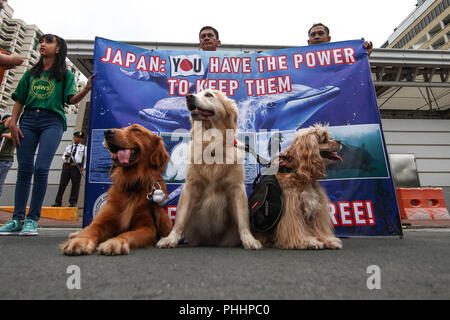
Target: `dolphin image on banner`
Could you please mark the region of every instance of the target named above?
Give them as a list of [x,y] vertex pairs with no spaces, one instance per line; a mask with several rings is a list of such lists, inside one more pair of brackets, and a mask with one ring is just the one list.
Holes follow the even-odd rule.
[[[339,95],[340,89],[332,86],[328,86],[316,89],[304,85],[292,84],[292,92],[267,96],[250,97],[237,101],[239,112],[238,126],[240,131],[257,131],[263,129],[297,129],[314,114],[325,105],[330,102]],[[189,130],[191,128],[190,117],[190,113],[186,106],[185,97],[175,97],[173,98],[166,98],[158,101],[153,108],[149,108],[139,111],[140,118],[148,122],[151,130],[162,132],[172,132],[177,129],[185,129]]]

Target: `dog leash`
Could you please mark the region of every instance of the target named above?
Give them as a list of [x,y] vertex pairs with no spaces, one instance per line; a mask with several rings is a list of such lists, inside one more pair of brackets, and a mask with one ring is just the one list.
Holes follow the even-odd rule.
[[252,148],[251,148],[249,144],[245,144],[238,142],[240,141],[235,140],[234,143],[234,145],[235,147],[245,151],[246,152],[252,154],[256,159],[259,164],[265,167],[270,167],[271,163],[270,161],[262,157]]
[[[270,161],[262,157],[253,149],[248,145],[250,144],[243,144],[235,140],[235,147],[240,148],[238,149],[244,150],[248,153],[252,154],[256,159],[259,164],[267,168],[271,166],[271,161],[278,157],[284,161],[291,162],[292,162],[292,158],[289,154],[284,155],[280,155],[276,156]],[[286,165],[281,164],[280,163],[278,172],[281,173],[293,173],[297,174],[296,170],[293,169],[285,166]]]
[[[276,156],[270,161],[269,161],[262,157],[258,154],[247,144],[241,144],[240,145],[238,141],[235,141],[235,146],[240,149],[244,150],[248,153],[252,154],[256,159],[258,163],[268,169],[271,165],[271,161],[278,157],[282,160],[279,165],[278,168],[278,173],[293,173],[297,175],[298,175],[297,171],[292,168],[288,167],[283,164],[284,160],[290,163],[293,159],[292,158],[289,154],[280,155]],[[255,186],[255,182],[258,181],[262,173],[260,172],[256,178],[254,184],[254,188]]]

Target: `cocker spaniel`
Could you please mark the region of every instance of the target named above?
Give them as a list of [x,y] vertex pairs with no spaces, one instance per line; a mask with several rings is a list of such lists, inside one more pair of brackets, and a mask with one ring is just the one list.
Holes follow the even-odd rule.
[[286,167],[275,175],[283,191],[283,197],[284,207],[282,215],[275,229],[270,233],[258,234],[257,238],[266,246],[284,249],[342,249],[342,242],[334,234],[334,229],[329,212],[329,200],[326,194],[317,181],[325,177],[325,166],[329,163],[342,160],[336,153],[341,147],[340,141],[330,139],[326,126],[317,124],[315,126],[300,130],[296,134],[293,142],[280,157],[281,161],[280,166]]

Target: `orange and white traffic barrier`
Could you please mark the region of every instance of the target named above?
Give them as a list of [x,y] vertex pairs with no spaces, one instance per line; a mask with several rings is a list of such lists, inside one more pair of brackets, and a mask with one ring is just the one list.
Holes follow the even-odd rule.
[[446,205],[442,188],[397,188],[397,194],[400,210],[401,218],[406,220],[449,220],[450,216],[448,211]]

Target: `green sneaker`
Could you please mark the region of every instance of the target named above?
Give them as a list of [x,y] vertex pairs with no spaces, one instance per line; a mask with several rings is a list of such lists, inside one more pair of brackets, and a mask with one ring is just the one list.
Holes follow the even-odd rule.
[[37,236],[38,234],[38,229],[37,231],[38,225],[37,221],[29,219],[26,219],[23,226],[22,230],[19,235],[22,236]]
[[2,226],[0,228],[0,234],[1,236],[6,235],[19,235],[23,228],[23,222],[22,224],[19,220],[15,220],[15,219],[7,222]]

